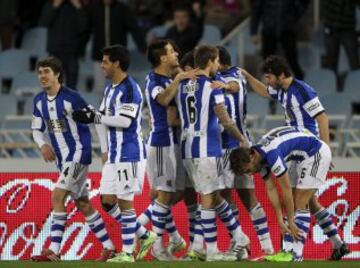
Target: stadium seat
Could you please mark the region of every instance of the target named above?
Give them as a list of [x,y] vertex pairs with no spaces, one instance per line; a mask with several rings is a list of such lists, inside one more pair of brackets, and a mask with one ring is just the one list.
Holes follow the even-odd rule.
[[252,92],[247,95],[247,113],[250,114],[256,114],[260,116],[260,118],[264,117],[265,115],[269,113],[269,100],[264,98],[260,96],[255,93]]
[[315,70],[312,70],[306,71],[306,73],[304,81],[314,88],[320,97],[323,96],[331,94],[336,93],[336,89],[337,85],[336,76],[333,71],[332,71],[328,69],[319,69]]
[[360,156],[360,142],[347,142],[344,147],[344,151],[342,155],[345,157],[354,157],[359,158]]
[[[0,53],[0,69],[1,87],[2,85],[1,92],[3,92],[6,90],[10,90],[11,86],[10,86],[13,79],[16,75],[22,72],[30,70],[30,55],[27,51],[19,49],[10,49]],[[6,86],[7,88],[5,89],[5,82],[6,80],[10,81],[9,85]]]
[[166,33],[169,28],[168,26],[161,25],[159,26],[158,26],[151,28],[148,32],[146,36],[146,40],[148,44],[155,38],[161,38],[165,37]]
[[27,50],[30,54],[32,56],[39,58],[41,58],[47,55],[46,47],[47,43],[47,29],[44,27],[38,27],[30,29],[29,30],[25,32],[22,44],[22,49]]
[[206,24],[205,23],[204,28],[203,35],[199,43],[210,44],[214,45],[221,41],[221,33],[218,27],[214,25]]
[[130,53],[131,61],[129,73],[135,73],[133,72],[139,71],[150,70],[151,68],[150,64],[147,60],[145,54],[144,54],[137,50],[131,50]]
[[16,75],[13,80],[13,81],[11,89],[11,93],[18,95],[25,94],[28,92],[31,93],[35,93],[40,91],[40,87],[39,82],[37,77],[37,73],[28,71],[27,71]]
[[353,70],[355,71],[351,71],[347,74],[344,85],[344,93],[351,94],[356,94],[357,99],[360,100],[360,70]]
[[89,93],[89,92],[80,91],[79,93],[85,100],[87,102],[96,108],[99,108],[100,104],[102,100],[102,94],[94,92]]
[[347,94],[337,92],[332,94],[322,96],[320,100],[325,109],[327,114],[341,114],[350,115],[351,111],[351,105],[349,105],[351,102],[351,98],[352,97]]
[[4,94],[0,94],[0,123],[3,122],[4,117],[7,115],[13,115],[17,114],[17,97],[13,95],[9,94],[10,95]]

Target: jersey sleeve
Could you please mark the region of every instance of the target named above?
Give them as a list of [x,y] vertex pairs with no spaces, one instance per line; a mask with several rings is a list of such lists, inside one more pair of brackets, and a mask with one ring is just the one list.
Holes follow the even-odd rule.
[[31,128],[33,130],[40,130],[38,131],[44,132],[46,127],[45,123],[41,114],[40,110],[38,109],[36,100],[34,100],[33,114]]
[[282,176],[287,170],[287,167],[285,162],[283,158],[281,156],[278,151],[278,149],[275,149],[268,152],[266,157],[266,161],[271,170],[277,178],[278,177]]
[[223,103],[225,103],[225,99],[223,90],[221,89],[209,89],[212,90],[211,95],[211,102],[213,105],[213,106]]
[[155,100],[156,100],[156,97],[160,94],[165,91],[165,90],[166,89],[161,86],[157,85],[153,87],[151,87],[149,88],[150,92],[149,92],[152,99]]
[[279,91],[275,89],[270,86],[268,86],[267,89],[267,91],[271,98],[277,100],[278,98]]
[[325,110],[320,101],[318,97],[319,96],[316,96],[314,97],[303,104],[303,108],[310,117],[314,118],[318,115],[325,111]]
[[141,102],[141,98],[134,89],[130,89],[133,91],[131,93],[127,92],[126,94],[122,94],[120,101],[119,109],[117,114],[120,115],[131,118],[132,119],[136,118]]

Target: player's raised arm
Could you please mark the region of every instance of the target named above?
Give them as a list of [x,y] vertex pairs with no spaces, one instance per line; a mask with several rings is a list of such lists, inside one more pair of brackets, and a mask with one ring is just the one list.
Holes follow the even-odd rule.
[[254,77],[244,69],[241,69],[241,73],[245,78],[252,89],[259,95],[263,97],[270,98],[271,98],[270,94],[268,92],[266,85]]

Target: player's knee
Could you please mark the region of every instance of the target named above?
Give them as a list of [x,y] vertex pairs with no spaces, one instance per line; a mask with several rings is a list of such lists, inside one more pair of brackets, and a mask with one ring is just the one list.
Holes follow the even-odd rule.
[[51,197],[52,203],[54,207],[62,206],[64,205],[66,196],[66,192],[62,190],[55,189],[52,193]]
[[92,214],[93,210],[92,206],[88,198],[86,197],[80,197],[80,198],[76,200],[76,205],[77,207],[83,214],[88,215]]

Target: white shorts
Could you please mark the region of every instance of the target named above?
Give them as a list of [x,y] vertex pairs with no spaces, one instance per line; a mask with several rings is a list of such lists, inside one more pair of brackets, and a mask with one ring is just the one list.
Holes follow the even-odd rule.
[[236,189],[255,189],[254,180],[254,179],[253,175],[245,174],[238,176],[235,177],[235,181],[234,184]]
[[176,164],[176,190],[181,191],[182,191],[186,188],[193,188],[193,185],[185,169],[182,159],[181,154],[181,150],[179,146],[178,145],[174,145],[175,150]]
[[79,163],[69,162],[64,162],[61,172],[55,187],[69,191],[72,199],[76,200],[82,197],[88,196],[87,183],[87,179],[88,165],[84,165]]
[[230,168],[230,158],[229,160],[230,154],[233,150],[234,149],[223,149],[222,152],[223,154],[221,159],[222,163],[222,171],[220,177],[220,178],[223,182],[225,190],[226,189],[232,189],[234,186],[234,179],[235,175],[234,174]]
[[146,166],[147,160],[145,159],[143,159],[138,162],[137,171],[137,176],[139,184],[139,191],[135,193],[137,194],[135,195],[141,195],[143,190],[144,183],[146,170]]
[[224,189],[224,185],[221,179],[220,174],[221,176],[222,167],[221,158],[211,157],[206,158],[184,159],[183,162],[186,170],[193,184],[196,191],[197,192],[203,195],[209,194],[221,189]]
[[148,146],[147,153],[147,161],[146,170],[151,188],[157,190],[168,192],[176,192],[176,159],[174,145],[163,147],[158,147]]
[[331,162],[331,152],[327,144],[322,141],[322,145],[319,151],[315,155],[300,162],[291,161],[289,164],[289,171],[290,181],[292,188],[303,189],[317,189],[325,183],[327,175]]
[[106,163],[102,170],[102,177],[100,182],[100,186],[99,190],[101,195],[116,195],[118,199],[126,200],[131,201],[134,199],[134,194],[140,192],[140,184],[137,175],[138,162],[122,162],[118,163]]

